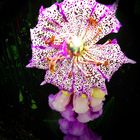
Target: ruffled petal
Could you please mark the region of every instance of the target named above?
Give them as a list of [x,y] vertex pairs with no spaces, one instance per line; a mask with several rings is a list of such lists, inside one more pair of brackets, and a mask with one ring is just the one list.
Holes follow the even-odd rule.
[[50,95],[49,98],[49,106],[53,109],[57,111],[61,111],[59,112],[65,111],[66,107],[69,103],[70,101],[70,97],[71,97],[69,93],[65,91],[61,91],[59,92],[55,95]]
[[56,49],[48,47],[47,50],[45,47],[41,46],[33,46],[32,44],[32,60],[31,58],[30,62],[26,67],[30,68],[33,67],[40,69],[46,69],[44,70],[48,69],[48,64],[47,57],[53,57],[57,51]]
[[[105,43],[101,45],[100,44],[92,46],[91,46],[88,52],[88,53],[92,54],[97,61],[102,62],[103,62],[102,64],[96,67],[100,73],[101,73],[103,77],[109,81],[114,73],[120,68],[123,64],[128,62],[129,63],[126,58],[126,57],[123,52],[122,52],[120,47],[117,43],[117,40],[115,39],[113,40],[109,40]],[[132,61],[131,62],[132,64]]]
[[89,104],[88,99],[85,94],[83,94],[80,96],[74,95],[73,100],[73,110],[77,113],[84,113],[88,111],[89,109]]
[[92,112],[90,109],[88,112],[84,113],[78,114],[77,120],[82,123],[86,123],[90,121],[92,121],[97,118],[102,114],[102,109],[96,112]]
[[75,121],[75,119],[76,113],[71,109],[73,108],[72,105],[68,105],[70,106],[67,106],[65,111],[61,112],[62,117],[63,117],[69,121]]
[[92,106],[92,111],[95,112],[100,111],[101,110],[103,106],[103,102],[105,99],[105,92],[101,89],[97,88],[93,88],[91,92],[90,103],[91,108]]

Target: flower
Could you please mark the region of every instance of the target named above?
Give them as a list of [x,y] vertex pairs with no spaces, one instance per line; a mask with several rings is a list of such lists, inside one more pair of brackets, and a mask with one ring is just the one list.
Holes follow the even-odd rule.
[[66,91],[60,91],[55,95],[51,94],[50,96],[49,94],[49,105],[52,109],[60,112],[63,117],[69,121],[76,121],[74,120],[84,123],[91,121],[97,118],[102,114],[103,102],[105,99],[105,94],[101,89],[97,88],[93,88],[92,91],[91,96],[89,97],[86,96],[86,94],[78,95],[74,95]]
[[[31,34],[32,48],[32,58],[27,66],[28,67],[34,67],[46,70],[45,80],[40,84],[43,85],[46,83],[50,83],[54,85],[59,87],[60,90],[64,90],[74,94],[75,101],[82,102],[85,104],[83,112],[84,111],[88,110],[87,99],[82,98],[76,95],[91,96],[91,90],[95,87],[99,88],[106,91],[105,80],[109,81],[114,72],[118,70],[121,65],[125,63],[135,63],[135,61],[127,58],[121,50],[118,44],[116,39],[106,41],[104,44],[98,44],[98,41],[108,34],[112,33],[116,33],[120,30],[121,25],[117,18],[115,17],[115,13],[117,8],[117,4],[115,3],[112,5],[104,5],[99,3],[94,0],[64,0],[63,2],[54,4],[48,8],[43,8],[43,6],[40,8],[38,20],[36,27],[30,30]],[[75,112],[79,108],[77,103],[73,103],[75,104]]]
[[69,104],[70,100],[70,94],[66,91],[62,91],[58,92],[56,95],[52,95],[52,93],[49,97],[49,104],[51,108],[57,111],[61,111],[60,112],[64,111],[66,106]]
[[104,5],[99,3],[94,0],[64,0],[63,2],[54,4],[48,8],[43,8],[43,6],[40,8],[38,20],[36,27],[30,30],[31,34],[32,48],[32,58],[27,66],[28,67],[34,67],[46,70],[45,78],[41,85],[48,83],[50,83],[58,87],[61,90],[55,95],[49,95],[49,104],[51,108],[57,111],[61,112],[62,116],[66,119],[70,121],[78,121],[84,123],[93,120],[97,118],[102,114],[103,102],[107,93],[105,82],[106,80],[109,81],[114,73],[125,63],[130,63],[134,64],[135,62],[125,56],[116,40],[117,39],[109,40],[102,44],[97,43],[107,35],[111,33],[116,33],[120,30],[121,25],[115,15],[117,7],[117,2],[112,5]]

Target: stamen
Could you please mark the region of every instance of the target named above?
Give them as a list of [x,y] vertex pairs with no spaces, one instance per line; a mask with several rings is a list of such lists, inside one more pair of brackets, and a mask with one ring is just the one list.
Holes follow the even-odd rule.
[[75,57],[74,61],[74,65],[77,66],[78,70],[79,68],[81,72],[87,77],[90,77],[87,75],[89,74],[85,72],[81,67],[82,66],[78,66],[80,65],[76,62],[78,62],[78,57]]
[[72,76],[72,72],[71,70],[68,74],[68,78],[71,78]]
[[89,30],[90,26],[93,28],[95,28],[97,26],[97,22],[93,17],[89,17],[88,22],[88,24],[84,34],[82,36],[83,41],[84,39],[84,38]]
[[88,58],[83,55],[83,56],[89,63],[92,62],[96,65],[98,66],[102,64],[107,67],[109,64],[108,60],[102,61],[104,62],[98,61],[90,55],[91,54],[86,51],[85,52],[91,59]]
[[55,70],[55,67],[58,60],[62,61],[64,58],[64,57],[59,54],[55,57],[53,58],[51,58],[47,57],[47,59],[49,62],[48,61],[49,65],[49,69],[52,74],[54,74]]
[[98,28],[97,32],[93,38],[94,41],[96,38],[96,36],[97,38],[102,31],[101,28]]
[[52,35],[51,38],[47,39],[45,42],[46,45],[49,45],[53,43],[55,39],[55,36]]
[[84,51],[84,53],[90,58],[87,58],[84,54],[83,57],[87,60],[85,61],[92,62],[97,65],[97,63],[99,63],[96,59],[91,56],[87,51]]
[[88,20],[90,26],[91,26],[95,27],[97,25],[97,21],[92,17],[91,16]]
[[106,62],[105,60],[103,64],[106,68],[109,64],[109,63],[106,59]]
[[54,74],[55,70],[55,64],[53,62],[49,64],[49,69],[52,74]]

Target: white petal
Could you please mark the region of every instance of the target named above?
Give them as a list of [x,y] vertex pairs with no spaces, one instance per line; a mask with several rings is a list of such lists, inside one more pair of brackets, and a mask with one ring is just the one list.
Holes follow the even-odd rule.
[[126,59],[125,63],[136,64],[136,61],[132,60],[133,59],[126,58]]
[[[79,95],[74,95],[73,100],[73,107],[74,105],[73,110],[77,113],[84,113],[88,111],[89,109],[89,105],[88,107],[89,102],[88,104],[88,98],[87,97],[77,96]],[[85,94],[85,96],[86,96],[86,95]]]
[[67,95],[69,94],[65,91],[60,91],[56,96],[53,102],[52,103],[52,107],[53,105],[54,109],[61,112],[65,110],[65,108],[69,103],[70,99],[70,95]]
[[89,120],[93,120],[92,119],[90,115],[89,112],[85,112],[87,113],[78,114],[77,120],[82,123],[85,123],[91,121]]

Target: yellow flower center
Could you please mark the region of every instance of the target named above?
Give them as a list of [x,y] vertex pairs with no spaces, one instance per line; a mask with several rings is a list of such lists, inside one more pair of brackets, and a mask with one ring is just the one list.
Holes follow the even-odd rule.
[[82,40],[76,36],[74,37],[66,43],[68,43],[68,45],[67,50],[70,55],[72,55],[76,56],[80,55],[83,50],[84,47],[83,44]]

